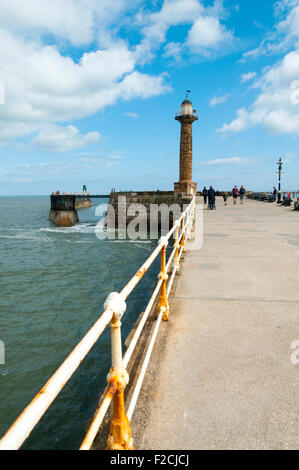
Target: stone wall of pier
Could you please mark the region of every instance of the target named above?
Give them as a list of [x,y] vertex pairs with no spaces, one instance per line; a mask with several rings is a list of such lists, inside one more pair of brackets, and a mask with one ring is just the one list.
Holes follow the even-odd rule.
[[[174,191],[144,191],[140,192],[112,192],[110,196],[106,219],[107,226],[113,226],[113,220],[115,224],[115,227],[126,226],[138,216],[138,205],[142,206],[140,214],[144,214],[144,207],[146,211],[145,215],[148,227],[150,224],[150,214],[152,213],[163,205],[169,208],[174,205],[179,206],[181,211],[191,202],[192,197],[182,193],[174,193]],[[169,213],[169,226],[171,227],[176,216],[176,211]],[[163,210],[161,215],[159,211],[159,226],[163,216]]]

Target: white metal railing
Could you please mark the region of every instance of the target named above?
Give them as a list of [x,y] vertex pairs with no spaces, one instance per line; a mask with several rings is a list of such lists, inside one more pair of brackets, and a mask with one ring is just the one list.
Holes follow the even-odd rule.
[[[132,417],[158,332],[161,321],[169,319],[169,308],[168,299],[175,275],[180,270],[180,259],[186,247],[186,241],[190,236],[195,216],[195,197],[167,234],[160,239],[157,246],[137,272],[125,286],[120,293],[113,293],[109,295],[104,305],[105,310],[96,322],[31,402],[11,426],[0,441],[0,450],[14,450],[19,449],[52,403],[84,359],[109,324],[111,325],[111,368],[107,378],[108,384],[105,394],[95,414],[79,450],[86,450],[90,449],[98,432],[109,406],[113,400],[113,412],[110,424],[110,431],[108,441],[108,449],[133,449],[133,441],[131,436],[130,421]],[[161,269],[156,286],[123,357],[121,342],[121,318],[126,309],[126,300],[152,264],[159,254],[161,254]],[[124,391],[129,379],[126,369],[151,311],[159,294],[156,323],[132,396],[126,415],[124,406]],[[175,236],[173,249],[166,264],[166,247],[171,236]]]

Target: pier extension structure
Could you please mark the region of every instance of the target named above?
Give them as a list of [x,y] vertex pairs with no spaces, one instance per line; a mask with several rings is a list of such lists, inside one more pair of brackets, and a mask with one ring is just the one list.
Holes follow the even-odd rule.
[[72,194],[53,194],[50,196],[51,200],[51,206],[49,215],[49,219],[54,225],[62,227],[68,227],[76,225],[79,221],[77,209],[80,209],[93,206],[91,199],[100,198],[109,198],[109,195],[93,195],[82,193],[74,193]]

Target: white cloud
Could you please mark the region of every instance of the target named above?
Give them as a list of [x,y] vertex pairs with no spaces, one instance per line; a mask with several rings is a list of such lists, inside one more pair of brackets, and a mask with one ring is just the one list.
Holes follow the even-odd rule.
[[[212,7],[205,7],[200,0],[164,0],[161,7],[156,12],[156,3],[137,15],[134,26],[140,29],[144,40],[134,49],[125,41],[116,37],[123,20],[128,21],[127,13],[133,11],[141,4],[143,0],[114,0],[113,7],[105,0],[27,0],[23,3],[18,0],[0,0],[0,43],[6,47],[0,47],[0,79],[5,87],[5,105],[1,106],[0,127],[0,145],[4,145],[17,138],[34,135],[33,145],[38,145],[43,148],[72,149],[89,143],[89,136],[71,135],[70,127],[62,125],[92,115],[121,100],[128,101],[135,98],[144,99],[170,91],[165,74],[153,75],[139,72],[137,67],[153,56],[164,42],[164,57],[173,57],[178,60],[183,53],[189,51],[199,55],[208,56],[211,52],[220,50],[233,36],[222,23],[224,11],[221,0],[215,0]],[[170,28],[181,25],[189,25],[189,32],[183,42],[167,42],[167,34]],[[70,55],[76,46],[92,50],[75,59]]]
[[203,165],[208,165],[206,166],[213,165],[220,165],[241,164],[246,163],[247,159],[246,159],[239,157],[232,157],[228,158],[222,158],[208,161],[203,163]]
[[77,174],[82,175],[82,172],[90,170],[97,171],[116,166],[120,162],[121,158],[120,156],[114,154],[100,155],[94,154],[83,156],[76,156],[79,154],[74,154],[72,158],[54,161],[33,162],[23,163],[16,166],[13,171],[4,173],[2,176],[6,182],[19,183],[24,182],[24,183],[47,180],[52,177],[60,177],[66,174]]
[[224,132],[238,132],[257,125],[263,125],[270,133],[277,134],[299,134],[299,102],[293,98],[298,94],[298,89],[294,88],[294,83],[297,83],[299,75],[299,49],[289,53],[273,67],[267,70],[259,81],[257,85],[260,89],[260,93],[252,106],[248,109],[242,108],[237,111],[237,118],[228,124],[224,124],[219,131]]
[[139,13],[136,18],[137,23],[143,26],[142,31],[144,38],[140,45],[136,49],[136,54],[142,57],[144,61],[150,61],[153,57],[153,51],[159,48],[161,44],[167,41],[167,32],[173,27],[185,24],[190,25],[187,37],[183,42],[170,42],[166,44],[164,57],[173,57],[179,60],[183,51],[207,57],[211,55],[211,52],[226,48],[231,44],[234,38],[233,33],[227,30],[224,24],[221,23],[221,18],[224,13],[224,9],[222,5],[222,1],[215,0],[213,7],[205,7],[200,0],[164,0],[161,8],[158,12],[152,13]]
[[222,104],[226,102],[228,98],[228,95],[222,95],[224,96],[212,97],[214,98],[210,99],[209,104],[212,108],[213,107],[219,104]]
[[[258,97],[253,104],[246,109],[242,108],[237,111],[237,117],[229,123],[224,125],[219,131],[224,132],[238,132],[257,125],[262,125],[272,134],[282,134],[299,135],[299,92],[298,88],[299,80],[299,0],[280,0],[275,3],[276,24],[273,32],[268,33],[259,46],[255,49],[244,54],[244,58],[254,58],[264,54],[271,54],[284,52],[285,56],[277,63],[271,67],[266,68],[261,78],[254,83],[254,87],[260,90]],[[242,82],[248,76],[251,72],[240,77]]]
[[170,42],[168,43],[167,43],[164,49],[164,57],[172,57],[177,61],[178,61],[182,58],[181,57],[183,50],[183,46],[181,43],[177,42]]
[[0,28],[7,29],[15,33],[22,33],[27,35],[42,34],[51,34],[59,38],[68,40],[75,45],[86,45],[92,42],[95,38],[96,30],[100,23],[102,29],[116,19],[120,14],[140,2],[131,0],[113,0],[113,8],[111,8],[111,4],[105,0],[28,0],[24,1],[16,0],[1,0],[0,5]]
[[247,72],[249,73],[245,73],[241,75],[241,83],[243,83],[247,82],[251,80],[256,76],[256,72]]
[[284,110],[274,110],[265,115],[264,120],[264,124],[267,129],[274,134],[299,134],[299,114],[295,115],[288,112]]
[[248,115],[247,111],[243,108],[242,108],[237,111],[238,118],[234,119],[230,124],[224,124],[222,128],[217,131],[224,132],[230,132],[234,133],[235,132],[239,132],[247,128],[248,126]]
[[122,158],[118,155],[114,154],[109,154],[105,156],[99,156],[95,154],[90,156],[85,156],[79,157],[75,159],[75,163],[78,164],[86,169],[91,169],[95,167],[95,165],[100,164],[102,168],[102,166],[109,167],[117,165],[121,159]]
[[80,148],[88,145],[97,143],[99,141],[100,135],[98,132],[90,132],[84,135],[80,134],[79,130],[75,127],[70,125],[66,127],[63,127],[55,125],[46,125],[40,132],[32,141],[32,144],[34,147],[41,148],[48,151],[68,151]]
[[195,17],[199,15],[204,10],[199,0],[164,0],[161,10],[157,12],[143,15],[139,18],[139,22],[145,24],[142,31],[145,37],[154,41],[158,41],[160,43],[165,41],[167,32],[170,27],[186,23],[192,23]]
[[0,105],[4,105],[5,103],[5,88],[4,84],[0,79]]
[[299,46],[299,0],[279,0],[274,3],[274,8],[276,19],[276,23],[273,30],[268,33],[257,48],[246,52],[243,55],[243,60],[254,59],[262,55],[267,55],[275,53],[275,54],[286,51],[293,47],[298,48]]
[[44,124],[68,121],[89,116],[120,100],[128,100],[138,97],[143,99],[163,93],[169,89],[164,82],[164,75],[154,76],[141,73],[135,70],[136,62],[133,52],[123,43],[118,43],[105,50],[100,50],[84,54],[78,63],[68,56],[62,55],[55,46],[45,46],[38,40],[26,41],[5,31],[0,29],[0,42],[6,46],[0,49],[0,77],[5,86],[6,96],[6,104],[1,108],[0,127],[0,142],[5,142],[17,137],[24,136],[39,130]]
[[163,73],[159,76],[154,76],[143,74],[137,71],[131,73],[126,75],[122,81],[118,84],[118,88],[116,92],[116,97],[125,100],[129,100],[136,97],[140,97],[144,99],[153,96],[159,95],[167,91],[170,91],[171,87],[164,85],[164,77],[167,75]]
[[299,0],[280,0],[276,6],[276,10],[279,14],[285,12],[287,13],[287,16],[280,21],[277,26],[277,32],[284,37],[281,42],[278,46],[278,48],[282,49],[294,44],[295,43],[298,47],[299,35]]
[[205,54],[209,53],[210,50],[216,49],[216,50],[220,47],[222,47],[232,41],[233,37],[232,33],[226,30],[225,26],[221,25],[219,19],[214,17],[205,16],[201,16],[196,19],[188,34],[187,43],[191,48],[198,51],[204,55]]
[[59,160],[54,162],[27,163],[19,164],[14,167],[13,171],[6,173],[5,180],[12,183],[26,183],[38,181],[42,181],[50,177],[54,177],[56,178],[64,174],[68,174],[82,172],[82,166],[69,161],[63,161]]
[[137,119],[139,118],[139,114],[135,112],[125,112],[124,115],[132,118]]

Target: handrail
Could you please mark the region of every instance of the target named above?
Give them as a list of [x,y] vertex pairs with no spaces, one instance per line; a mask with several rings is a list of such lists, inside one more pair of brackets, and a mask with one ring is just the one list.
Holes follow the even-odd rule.
[[0,441],[0,450],[14,450],[19,448],[29,436],[31,432],[62,389],[86,356],[111,320],[113,315],[113,311],[107,310],[101,316],[81,341],[70,354],[63,363],[16,420]]
[[[109,295],[104,305],[105,310],[99,318],[27,407],[23,411],[0,440],[0,450],[14,450],[19,449],[76,370],[99,338],[110,322],[111,328],[112,365],[108,377],[108,386],[104,397],[94,416],[87,433],[81,445],[80,450],[90,449],[112,400],[113,400],[113,414],[110,424],[110,432],[108,442],[108,449],[133,449],[129,419],[125,414],[124,405],[124,390],[129,380],[126,368],[131,358],[139,338],[157,297],[160,291],[156,324],[154,330],[129,407],[128,415],[131,419],[142,384],[161,321],[169,319],[169,310],[168,299],[175,275],[180,269],[179,261],[185,249],[185,242],[190,234],[194,220],[195,196],[179,219],[174,224],[168,234],[160,239],[157,246],[141,267],[119,293],[113,293]],[[157,284],[123,358],[121,347],[121,319],[126,307],[125,301],[140,281],[161,252],[161,270]],[[175,233],[175,244],[166,264],[166,247],[170,238]],[[167,286],[168,273],[174,258],[172,273]]]

